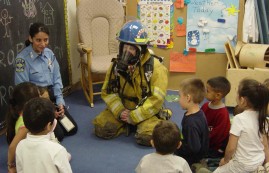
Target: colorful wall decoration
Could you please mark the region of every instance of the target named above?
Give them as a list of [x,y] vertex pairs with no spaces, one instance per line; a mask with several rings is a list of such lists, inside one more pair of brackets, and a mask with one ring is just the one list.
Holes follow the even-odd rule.
[[138,16],[143,24],[147,27],[147,31],[150,39],[150,45],[155,47],[164,48],[173,48],[173,42],[172,37],[174,26],[173,20],[174,8],[173,1],[171,0],[142,0],[138,1]]
[[187,8],[187,22],[186,45],[187,49],[191,47],[196,48],[198,52],[212,52],[223,53],[225,52],[224,47],[224,43],[228,40],[226,39],[232,40],[237,38],[237,31],[239,0],[194,0],[189,3]]
[[182,53],[174,51],[173,51],[171,52],[170,53],[170,66],[169,71],[172,72],[196,72],[196,53],[194,52],[189,52],[189,53],[185,55]]

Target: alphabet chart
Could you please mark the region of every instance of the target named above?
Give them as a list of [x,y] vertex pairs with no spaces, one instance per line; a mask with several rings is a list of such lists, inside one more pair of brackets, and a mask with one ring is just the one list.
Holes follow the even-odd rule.
[[159,47],[160,48],[172,48],[173,46],[172,40],[171,38],[173,31],[173,14],[174,8],[172,0],[140,0],[138,3],[138,17],[139,15],[141,21],[147,28],[147,32],[149,37],[150,45]]

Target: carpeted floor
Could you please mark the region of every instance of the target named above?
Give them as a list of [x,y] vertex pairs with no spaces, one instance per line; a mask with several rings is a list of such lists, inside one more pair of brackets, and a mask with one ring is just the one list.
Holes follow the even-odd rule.
[[[128,137],[123,135],[117,138],[110,140],[104,140],[96,137],[93,133],[93,126],[91,122],[96,115],[106,107],[101,98],[96,98],[94,108],[90,108],[81,90],[73,92],[70,96],[65,97],[66,105],[69,106],[69,111],[77,122],[79,127],[78,133],[73,136],[64,138],[63,142],[61,144],[72,154],[71,166],[74,173],[129,173],[133,172],[140,159],[146,154],[154,152],[153,148],[138,145],[135,141],[134,134],[132,134]],[[168,91],[167,95],[168,95],[165,105],[173,111],[173,117],[170,119],[175,122],[180,126],[184,111],[180,107],[176,99],[177,91]],[[7,151],[8,147],[3,134],[0,138],[0,173],[7,172]]]

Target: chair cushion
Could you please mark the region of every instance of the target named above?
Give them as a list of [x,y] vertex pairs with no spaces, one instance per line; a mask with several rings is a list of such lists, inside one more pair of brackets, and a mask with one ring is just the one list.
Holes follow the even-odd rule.
[[124,11],[122,5],[116,0],[81,0],[77,8],[77,20],[79,35],[82,43],[88,45],[92,48],[92,52],[93,58],[100,56],[109,55],[114,54],[118,52],[118,42],[116,39],[116,35],[119,31],[124,21]]
[[92,72],[97,73],[106,73],[107,71],[107,70],[111,64],[111,62],[112,58],[116,58],[117,57],[117,53],[114,54],[113,54],[102,56],[94,56],[92,59],[92,64],[91,66]]

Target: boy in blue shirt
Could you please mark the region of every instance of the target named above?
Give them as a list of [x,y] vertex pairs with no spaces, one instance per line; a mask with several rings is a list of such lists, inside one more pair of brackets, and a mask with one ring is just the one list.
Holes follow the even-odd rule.
[[201,159],[205,157],[207,153],[209,145],[209,134],[207,122],[204,114],[199,105],[203,101],[205,94],[205,88],[204,84],[200,79],[196,78],[191,78],[183,80],[180,84],[179,91],[180,98],[179,103],[182,109],[186,110],[183,118],[181,123],[182,127],[182,132],[183,136],[182,145],[176,152],[177,155],[183,157],[188,162],[190,166],[194,163],[198,163]]

